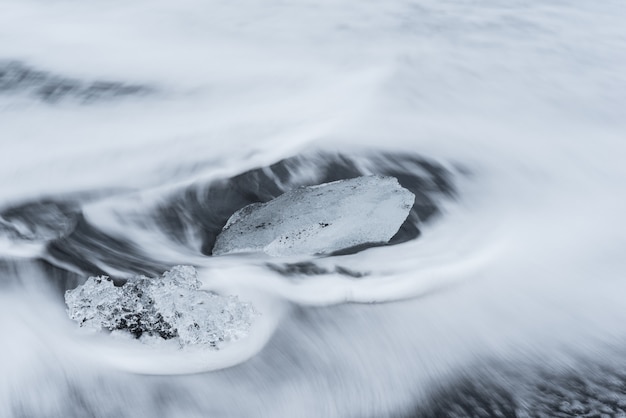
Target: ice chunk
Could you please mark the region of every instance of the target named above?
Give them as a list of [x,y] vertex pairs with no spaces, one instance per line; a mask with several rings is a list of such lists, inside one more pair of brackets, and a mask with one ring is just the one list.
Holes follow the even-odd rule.
[[69,316],[83,327],[87,327],[97,330],[123,330],[138,338],[144,336],[159,337],[165,339],[178,338],[182,346],[202,344],[218,348],[222,342],[234,341],[246,335],[256,314],[251,304],[239,301],[236,296],[222,296],[201,290],[196,271],[192,266],[176,266],[159,278],[150,278],[143,276],[137,276],[118,288],[109,277],[90,277],[85,284],[65,293],[65,299]]
[[366,176],[292,190],[264,204],[256,203],[245,207],[233,214],[218,237],[213,250],[214,255],[244,252],[264,252],[273,256],[315,254],[327,254],[361,245],[386,243],[393,237],[407,217],[415,199],[412,193],[400,186],[395,177]]

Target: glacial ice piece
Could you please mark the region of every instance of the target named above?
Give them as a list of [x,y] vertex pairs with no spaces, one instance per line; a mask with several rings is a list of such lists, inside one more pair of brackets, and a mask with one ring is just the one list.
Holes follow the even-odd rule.
[[401,187],[396,178],[380,176],[366,176],[292,190],[266,203],[256,203],[246,206],[232,215],[216,240],[213,255],[247,252],[264,252],[271,256],[327,254],[363,245],[386,243],[393,237],[407,217],[415,199],[413,193]]
[[192,266],[176,266],[159,278],[150,278],[143,276],[138,276],[117,288],[109,277],[90,277],[85,284],[65,293],[65,298],[70,318],[78,322],[80,326],[100,330],[123,330],[138,338],[144,335],[159,337],[165,339],[178,338],[181,346],[203,344],[218,348],[222,342],[234,341],[246,335],[256,314],[251,304],[239,301],[236,296],[222,296],[200,290],[201,283],[197,280],[197,271]]

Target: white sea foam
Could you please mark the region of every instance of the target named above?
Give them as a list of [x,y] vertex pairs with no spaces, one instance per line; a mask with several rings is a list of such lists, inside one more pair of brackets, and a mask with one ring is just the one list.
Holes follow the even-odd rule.
[[[132,232],[134,243],[148,253],[153,236],[155,257],[169,263],[195,263],[205,288],[251,300],[262,315],[245,343],[219,352],[200,352],[186,356],[167,351],[136,349],[128,341],[78,334],[52,289],[47,270],[2,270],[2,281],[22,280],[23,288],[3,291],[0,315],[3,337],[0,347],[0,416],[15,416],[21,409],[32,415],[81,416],[79,407],[63,409],[75,392],[85,405],[120,416],[240,416],[385,416],[412,404],[430,387],[480,356],[521,359],[557,366],[573,353],[603,358],[605,345],[620,343],[626,335],[623,301],[626,247],[624,137],[626,130],[626,32],[621,1],[589,2],[402,1],[230,2],[188,0],[180,2],[52,2],[5,0],[0,8],[0,54],[58,74],[87,79],[105,78],[154,85],[159,91],[152,96],[82,107],[72,102],[53,106],[24,98],[17,102],[0,95],[0,204],[79,190],[113,189],[139,191],[136,208],[115,206],[116,197],[87,206],[83,215],[93,224],[116,237]],[[321,261],[321,265],[338,265],[370,274],[357,280],[338,275],[285,278],[265,268],[266,258],[237,256],[211,259],[169,243],[156,231],[128,226],[117,216],[149,205],[183,185],[231,176],[309,149],[348,151],[366,148],[417,153],[472,172],[460,181],[458,200],[446,203],[444,214],[425,228],[420,240]],[[217,373],[153,380],[117,371],[177,374],[237,366]],[[342,302],[398,302],[369,305],[336,305]],[[3,244],[2,255],[25,254]]]

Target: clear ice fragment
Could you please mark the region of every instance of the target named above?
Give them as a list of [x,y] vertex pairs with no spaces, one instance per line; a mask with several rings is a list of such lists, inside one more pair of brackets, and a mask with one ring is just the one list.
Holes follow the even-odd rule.
[[81,286],[66,292],[65,298],[70,318],[78,322],[80,326],[98,330],[123,330],[138,338],[144,336],[159,337],[163,339],[177,338],[182,346],[195,345],[206,345],[218,349],[222,343],[237,340],[247,335],[253,320],[257,314],[250,303],[242,302],[235,296],[223,296],[200,290],[201,283],[197,278],[196,269],[190,266],[176,266],[158,278],[139,276],[130,279],[122,286],[116,286],[109,277],[91,277]]
[[245,252],[263,252],[272,256],[329,254],[356,247],[377,245],[387,243],[396,233],[406,219],[415,201],[415,195],[401,186],[396,178],[372,175],[291,190],[266,203],[254,203],[243,208],[233,214],[216,240],[213,250],[213,256]]

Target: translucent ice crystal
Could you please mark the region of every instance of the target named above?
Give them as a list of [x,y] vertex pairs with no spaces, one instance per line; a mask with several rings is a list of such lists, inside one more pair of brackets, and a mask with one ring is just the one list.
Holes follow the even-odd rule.
[[123,330],[138,338],[144,336],[159,337],[165,339],[177,338],[182,346],[202,344],[217,348],[224,342],[233,341],[246,336],[256,313],[250,303],[240,302],[236,296],[223,296],[201,290],[196,270],[190,266],[176,266],[159,278],[150,278],[143,276],[138,276],[128,281],[122,286],[116,286],[109,277],[91,277],[81,286],[66,292],[65,297],[69,316],[83,327],[99,330]]
[[219,255],[242,252],[263,252],[272,256],[315,254],[330,254],[343,250],[371,244],[377,245],[388,242],[396,233],[406,219],[415,201],[415,195],[401,186],[396,178],[380,176],[365,176],[356,178],[294,189],[266,203],[252,203],[233,214],[216,240],[212,255]]

